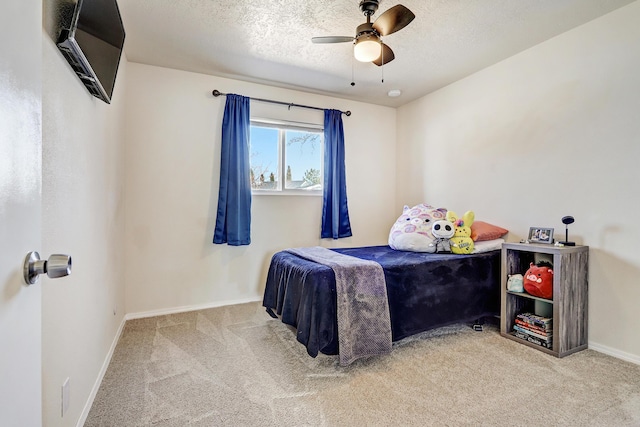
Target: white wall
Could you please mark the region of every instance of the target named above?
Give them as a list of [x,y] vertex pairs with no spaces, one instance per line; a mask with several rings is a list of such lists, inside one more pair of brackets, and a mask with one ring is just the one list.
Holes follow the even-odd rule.
[[640,254],[637,248],[640,237],[640,223],[635,217],[640,210],[637,186],[637,163],[640,158],[640,47],[640,2],[636,2],[539,45],[398,109],[397,204],[425,201],[457,211],[475,210],[477,218],[511,229],[508,240],[515,241],[525,237],[530,226],[554,227],[560,238],[564,237],[564,227],[560,220],[563,215],[573,215],[577,221],[570,228],[570,237],[590,247],[589,342],[592,347],[640,362],[640,318],[637,314],[640,297]]
[[[330,247],[386,244],[389,227],[399,214],[393,206],[395,198],[395,109],[181,71],[130,63],[127,76],[126,167],[126,313],[138,313],[261,299],[269,261],[274,252],[287,247],[321,245]],[[351,117],[344,117],[348,198],[353,237],[336,240],[320,240],[321,198],[309,196],[254,196],[252,208],[252,244],[241,248],[212,244],[218,193],[221,129],[225,98],[213,98],[212,89],[248,96],[351,111]],[[323,112],[252,102],[252,116],[322,123]]]
[[[43,170],[42,174],[43,232],[42,256],[47,257],[52,253],[66,253],[72,256],[72,274],[67,277],[42,283],[43,424],[47,426],[75,426],[82,415],[124,316],[124,199],[124,90],[126,75],[126,58],[122,59],[115,86],[112,105],[108,105],[90,95],[58,50],[49,35],[43,34]],[[66,377],[70,377],[70,406],[65,416],[61,417],[61,386]]]

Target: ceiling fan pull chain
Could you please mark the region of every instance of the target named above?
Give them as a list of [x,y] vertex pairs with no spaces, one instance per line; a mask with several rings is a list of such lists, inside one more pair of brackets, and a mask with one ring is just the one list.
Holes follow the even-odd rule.
[[355,58],[354,60],[354,55],[351,56],[352,62],[352,78],[351,85],[352,87],[355,86],[354,69],[354,64]]
[[384,81],[384,63],[385,65],[384,56],[384,49],[382,49],[381,56],[382,61],[381,66],[381,71],[382,77],[381,82],[383,85]]

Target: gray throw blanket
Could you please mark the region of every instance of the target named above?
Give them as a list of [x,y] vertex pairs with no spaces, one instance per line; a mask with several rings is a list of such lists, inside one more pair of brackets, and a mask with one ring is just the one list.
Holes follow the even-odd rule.
[[337,299],[337,315],[339,354],[340,365],[345,366],[362,357],[390,353],[392,345],[392,338],[386,284],[383,269],[378,263],[346,255],[321,247],[309,247],[305,248],[292,248],[285,250],[301,257],[330,267],[335,272]]

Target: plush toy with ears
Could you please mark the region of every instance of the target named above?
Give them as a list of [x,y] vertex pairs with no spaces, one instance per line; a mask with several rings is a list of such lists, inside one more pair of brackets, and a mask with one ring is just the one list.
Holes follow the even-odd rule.
[[547,262],[541,262],[536,265],[530,262],[530,267],[525,274],[524,277],[523,285],[526,292],[534,296],[547,299],[551,299],[553,295],[553,270],[551,264]]
[[446,219],[453,223],[455,227],[455,231],[453,236],[450,240],[451,251],[455,254],[472,254],[474,247],[474,243],[471,237],[471,226],[475,217],[474,211],[468,211],[459,219],[455,212],[451,211],[447,211]]
[[397,220],[390,230],[388,243],[391,248],[395,250],[432,253],[436,251],[436,247],[434,243],[435,239],[432,233],[432,226],[434,221],[445,218],[446,209],[442,208],[434,208],[433,206],[425,204],[420,204],[412,207],[404,206],[402,215]]

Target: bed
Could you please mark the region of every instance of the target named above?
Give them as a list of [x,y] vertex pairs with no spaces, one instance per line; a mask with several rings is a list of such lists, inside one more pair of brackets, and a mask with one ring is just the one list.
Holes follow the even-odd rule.
[[[472,322],[487,316],[493,316],[499,313],[500,289],[500,250],[492,250],[470,255],[438,254],[398,251],[386,246],[331,249],[339,253],[379,263],[383,268],[387,291],[392,338],[394,342],[418,333],[455,323]],[[286,251],[281,251],[273,255],[268,272],[264,294],[263,305],[268,313],[295,328],[297,340],[305,346],[309,355],[315,357],[320,353],[331,355],[339,354],[336,313],[336,288],[334,272],[330,267],[305,259]]]

